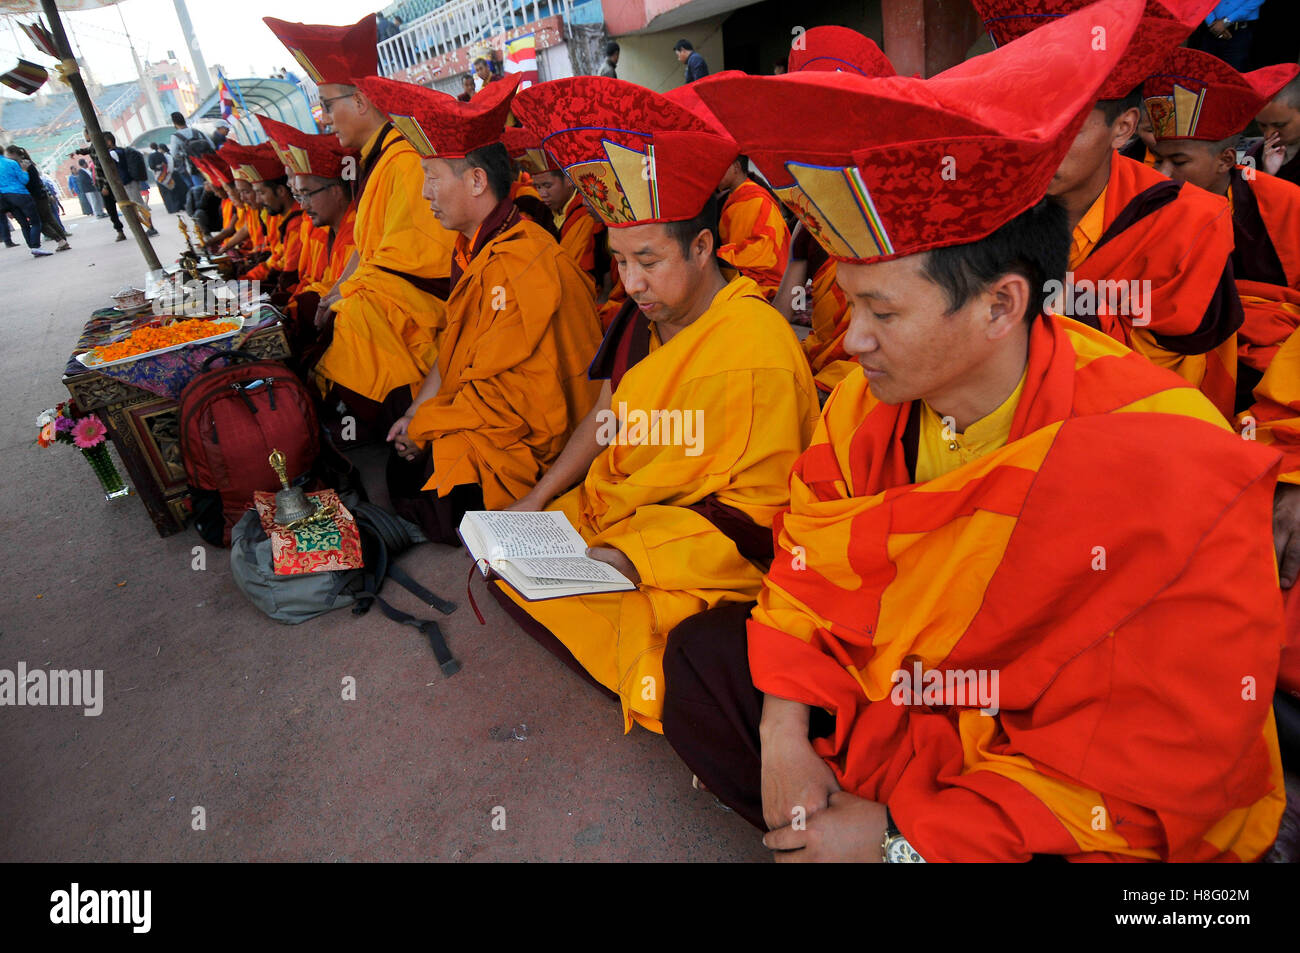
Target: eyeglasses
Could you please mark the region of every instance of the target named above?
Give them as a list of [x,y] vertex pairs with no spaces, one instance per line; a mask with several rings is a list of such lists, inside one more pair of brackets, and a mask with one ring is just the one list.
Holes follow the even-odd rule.
[[304,192],[291,192],[292,197],[300,204],[304,203],[314,195],[340,184],[336,182],[331,182],[316,189]]
[[334,97],[320,99],[320,105],[323,113],[332,113],[332,103],[339,100],[352,97],[356,93],[350,93]]

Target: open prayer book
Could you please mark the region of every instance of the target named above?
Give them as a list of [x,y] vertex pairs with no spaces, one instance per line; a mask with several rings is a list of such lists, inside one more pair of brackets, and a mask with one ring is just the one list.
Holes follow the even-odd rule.
[[635,584],[607,563],[587,557],[586,544],[562,512],[472,511],[466,513],[458,529],[459,535],[485,577],[494,573],[530,602],[574,595],[636,590]]

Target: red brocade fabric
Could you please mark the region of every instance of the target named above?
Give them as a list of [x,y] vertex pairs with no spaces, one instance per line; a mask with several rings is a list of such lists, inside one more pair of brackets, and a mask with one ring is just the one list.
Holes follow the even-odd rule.
[[284,21],[271,17],[263,17],[264,22],[292,54],[315,83],[353,85],[353,77],[378,74],[377,27],[374,14],[369,14],[355,24],[348,26],[316,25]]
[[214,154],[201,156],[189,156],[191,160],[210,183],[216,186],[228,184],[234,180],[229,166],[225,160]]
[[1242,132],[1269,100],[1300,71],[1297,64],[1274,65],[1243,74],[1211,54],[1186,48],[1177,48],[1157,67],[1143,84],[1142,95],[1157,140],[1187,139],[1217,142]]
[[738,152],[734,142],[688,108],[636,84],[606,77],[586,76],[549,81],[522,91],[514,101],[514,114],[541,139],[605,223],[613,227],[691,219],[700,212]]
[[255,146],[248,146],[228,141],[219,150],[219,157],[228,164],[234,177],[253,182],[279,178],[285,176],[285,169],[274,147],[269,143],[261,143]]
[[814,27],[808,30],[795,40],[788,58],[789,72],[812,71],[850,71],[866,76],[886,76],[897,75],[893,65],[876,44],[867,37],[843,26],[830,25]]
[[[1147,77],[1172,49],[1180,44],[1215,6],[1215,0],[1147,0],[1142,21],[1123,58],[1099,92],[1098,99],[1121,99],[1128,95]],[[995,44],[1002,46],[1054,20],[1088,6],[1093,0],[971,0]]]
[[531,130],[524,126],[513,126],[502,130],[501,141],[506,148],[510,158],[524,166],[527,172],[533,174],[544,172],[563,172],[560,167],[549,153],[542,145],[539,137]]
[[[1144,5],[1138,0],[1104,0],[1081,12],[1053,21],[1026,37],[925,80],[900,76],[865,77],[852,73],[803,72],[774,77],[709,77],[694,84],[697,91],[786,203],[834,259],[857,262],[884,260],[980,239],[1039,202],[1106,78],[1112,73],[1136,27]],[[836,117],[790,137],[786,117],[815,115]],[[1094,48],[1093,29],[1103,27],[1108,38],[1105,49]]]
[[331,134],[313,135],[286,124],[261,115],[256,115],[285,168],[294,173],[313,175],[323,178],[341,178],[346,158],[351,156],[353,171],[359,167],[359,155],[340,146],[337,137]]
[[418,85],[375,77],[359,78],[354,81],[376,108],[387,114],[395,126],[417,150],[421,157],[461,158],[477,149],[500,142],[512,101],[520,79],[520,74],[513,74],[490,84],[465,103],[447,94]]

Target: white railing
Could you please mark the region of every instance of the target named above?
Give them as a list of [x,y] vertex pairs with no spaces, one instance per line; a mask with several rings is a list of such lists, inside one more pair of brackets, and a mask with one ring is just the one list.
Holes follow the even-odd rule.
[[547,16],[560,14],[568,24],[574,0],[449,0],[449,2],[406,25],[402,32],[378,44],[380,74],[388,76],[436,57],[485,40],[514,27],[534,22]]

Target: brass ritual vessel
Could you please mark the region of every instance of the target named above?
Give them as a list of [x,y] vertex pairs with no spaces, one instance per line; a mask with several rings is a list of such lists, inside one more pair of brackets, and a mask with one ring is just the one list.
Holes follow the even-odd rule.
[[286,530],[295,530],[316,522],[321,522],[333,517],[337,513],[333,505],[321,507],[309,500],[301,487],[291,486],[287,476],[285,455],[275,448],[270,455],[268,461],[282,483],[282,489],[277,492],[275,497],[276,511],[276,526]]

